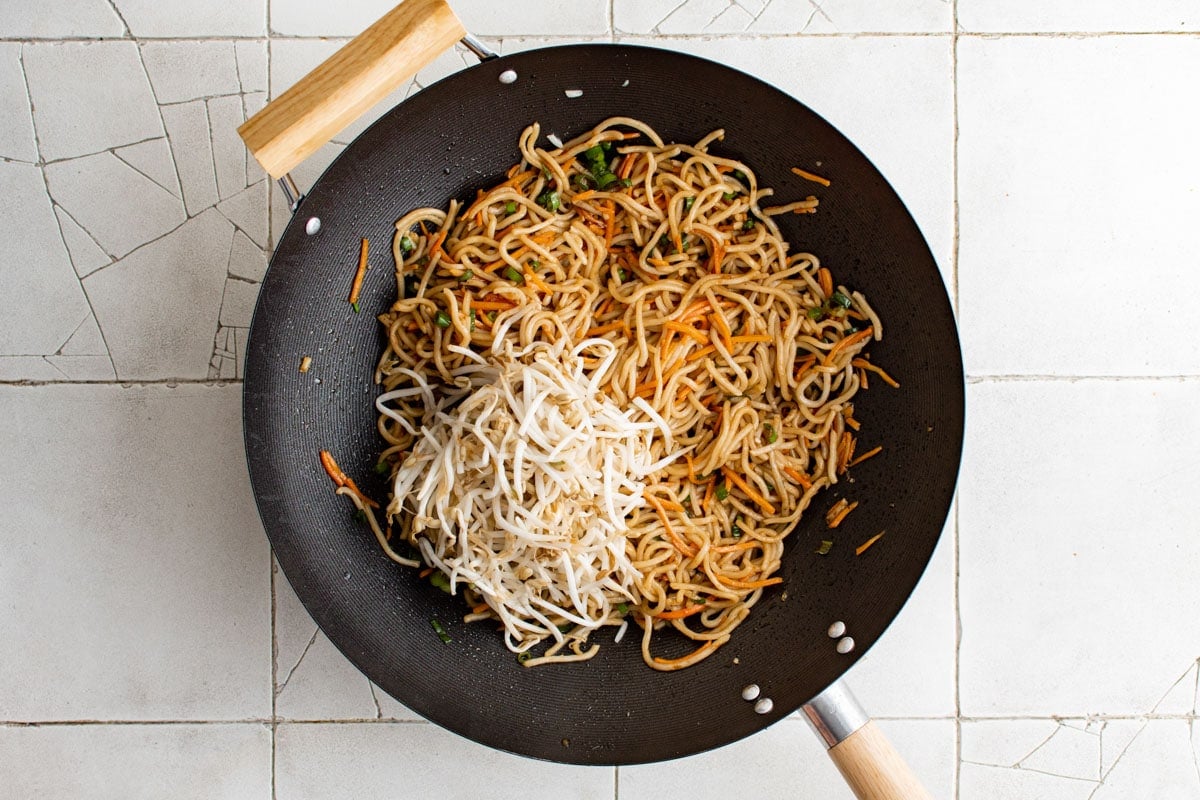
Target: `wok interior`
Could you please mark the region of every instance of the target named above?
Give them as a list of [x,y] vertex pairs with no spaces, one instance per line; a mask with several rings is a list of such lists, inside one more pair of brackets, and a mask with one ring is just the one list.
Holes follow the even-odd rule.
[[[961,357],[952,314],[936,265],[913,220],[886,181],[853,145],[801,103],[746,75],[711,62],[650,48],[592,45],[535,50],[482,64],[427,88],[386,115],[353,143],[319,180],[282,237],[263,287],[251,332],[245,383],[245,427],[251,474],[263,521],[284,573],[328,637],[379,686],[430,720],[484,744],[539,758],[590,764],[635,763],[682,756],[733,741],[790,713],[847,670],[882,633],[910,594],[937,543],[954,488],[961,448],[963,395]],[[387,559],[318,466],[317,451],[327,448],[368,493],[382,500],[388,489],[371,470],[382,445],[375,428],[373,370],[383,344],[376,316],[396,299],[391,247],[394,220],[413,207],[471,199],[517,161],[516,136],[533,120],[564,140],[616,114],[644,119],[667,140],[692,143],[718,127],[727,135],[712,151],[745,160],[782,203],[816,193],[822,202],[817,214],[776,218],[794,250],[810,250],[847,286],[864,291],[883,320],[886,337],[872,347],[873,357],[902,383],[898,391],[876,382],[855,401],[864,449],[881,443],[885,450],[818,498],[787,541],[779,588],[774,586],[716,656],[678,673],[656,673],[642,664],[635,626],[619,646],[599,634],[600,652],[592,661],[528,669],[519,665],[491,624],[462,624],[463,605]],[[361,237],[369,238],[373,255],[357,315],[345,300]],[[841,495],[862,503],[836,532],[825,529],[823,512]],[[839,655],[825,632],[833,620],[844,620],[857,648]],[[775,707],[761,716],[740,695],[747,683],[757,683]],[[793,165],[820,170],[833,184],[820,188],[789,173]],[[883,529],[886,536],[860,558],[853,548]],[[303,223],[314,215],[322,220],[320,235],[307,236]],[[436,617],[453,640],[444,645],[431,627]],[[311,371],[300,375],[296,366],[305,354],[314,357]],[[822,538],[836,541],[828,556],[814,554]],[[506,68],[519,73],[513,86],[496,80]],[[692,646],[679,636],[677,653],[661,647],[665,656],[680,655]],[[567,98],[564,89],[582,89],[582,98]]]

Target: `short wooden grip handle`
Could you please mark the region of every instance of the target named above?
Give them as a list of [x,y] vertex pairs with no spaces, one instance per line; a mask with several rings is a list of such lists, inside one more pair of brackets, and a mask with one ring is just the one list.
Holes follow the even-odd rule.
[[877,728],[874,722],[868,722],[848,737],[830,749],[830,756],[859,800],[933,800],[931,796],[915,776],[884,734]]
[[250,152],[274,179],[282,176],[466,34],[465,29],[445,0],[405,0],[239,127],[238,131]]

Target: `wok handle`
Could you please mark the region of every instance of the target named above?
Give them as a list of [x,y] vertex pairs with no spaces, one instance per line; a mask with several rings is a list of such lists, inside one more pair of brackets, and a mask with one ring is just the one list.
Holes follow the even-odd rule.
[[273,178],[281,178],[362,114],[464,36],[467,32],[445,0],[405,0],[237,128],[249,151]]
[[836,682],[802,708],[806,717],[829,748],[829,754],[858,800],[933,800],[930,795],[886,737],[867,716],[847,687],[840,682]]

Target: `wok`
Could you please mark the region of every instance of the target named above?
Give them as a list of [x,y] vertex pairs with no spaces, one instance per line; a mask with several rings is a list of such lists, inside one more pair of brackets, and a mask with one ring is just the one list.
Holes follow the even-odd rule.
[[[442,0],[407,0],[240,128],[246,144],[292,199],[295,213],[279,241],[259,297],[249,337],[244,390],[244,426],[250,474],[261,517],[282,571],[327,637],[369,678],[419,715],[480,743],[527,756],[578,764],[632,764],[686,756],[748,736],[803,707],[860,798],[928,796],[837,681],[885,631],[916,585],[940,536],[954,489],[962,441],[964,391],[960,349],[951,307],[932,255],[902,201],[864,154],[814,111],[766,83],[717,63],[659,49],[609,44],[551,47],[496,58],[467,37],[482,62],[430,86],[385,114],[346,148],[301,201],[285,172],[466,32]],[[727,132],[713,152],[745,160],[782,199],[820,194],[818,214],[776,218],[788,241],[816,253],[842,283],[865,292],[884,322],[886,337],[872,347],[873,358],[901,380],[900,390],[875,385],[855,400],[866,446],[884,444],[884,453],[853,469],[853,479],[824,492],[790,536],[777,585],[716,655],[684,671],[660,674],[642,664],[636,634],[619,645],[608,641],[591,661],[529,669],[520,665],[490,624],[462,624],[462,603],[388,560],[344,498],[336,497],[316,455],[327,448],[367,493],[383,499],[388,489],[372,470],[382,445],[376,430],[374,367],[384,342],[376,317],[396,298],[390,245],[396,219],[411,208],[472,199],[519,159],[516,137],[532,121],[565,140],[617,114],[646,120],[668,141],[693,142],[717,127]],[[374,253],[356,314],[346,299],[363,236]],[[842,495],[862,503],[842,527],[830,533],[820,512]],[[833,179],[829,188],[814,187],[789,171],[803,166]],[[842,654],[827,630],[841,620],[856,646]],[[741,696],[750,683],[773,702],[765,714]],[[664,656],[681,655],[690,645],[664,637]],[[854,547],[882,530],[887,534],[858,557]],[[430,625],[441,621],[451,641],[443,644]],[[814,553],[823,538],[836,541],[825,557]],[[296,368],[305,355],[313,359],[307,374]]]

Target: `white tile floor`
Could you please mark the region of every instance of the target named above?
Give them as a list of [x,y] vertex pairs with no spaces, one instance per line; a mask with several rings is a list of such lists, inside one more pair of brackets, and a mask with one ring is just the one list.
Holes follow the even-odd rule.
[[[323,638],[272,564],[247,484],[239,430],[239,375],[254,295],[287,212],[231,129],[390,6],[393,0],[191,0],[49,0],[3,4],[0,30],[0,215],[11,233],[0,242],[0,498],[0,550],[0,798],[85,798],[528,797],[850,797],[804,724],[795,718],[720,751],[667,764],[618,769],[561,767],[495,753],[428,725],[368,682]],[[930,242],[958,308],[969,382],[967,440],[958,500],[930,569],[900,618],[849,679],[938,798],[1200,800],[1200,519],[1193,500],[1200,477],[1200,369],[1199,146],[1200,5],[1193,0],[1148,3],[984,0],[577,0],[572,3],[451,0],[467,26],[502,52],[566,41],[627,41],[679,49],[726,62],[777,84],[833,121],[870,155],[899,190]],[[472,61],[461,49],[445,54],[296,173],[308,182],[384,107]]]

